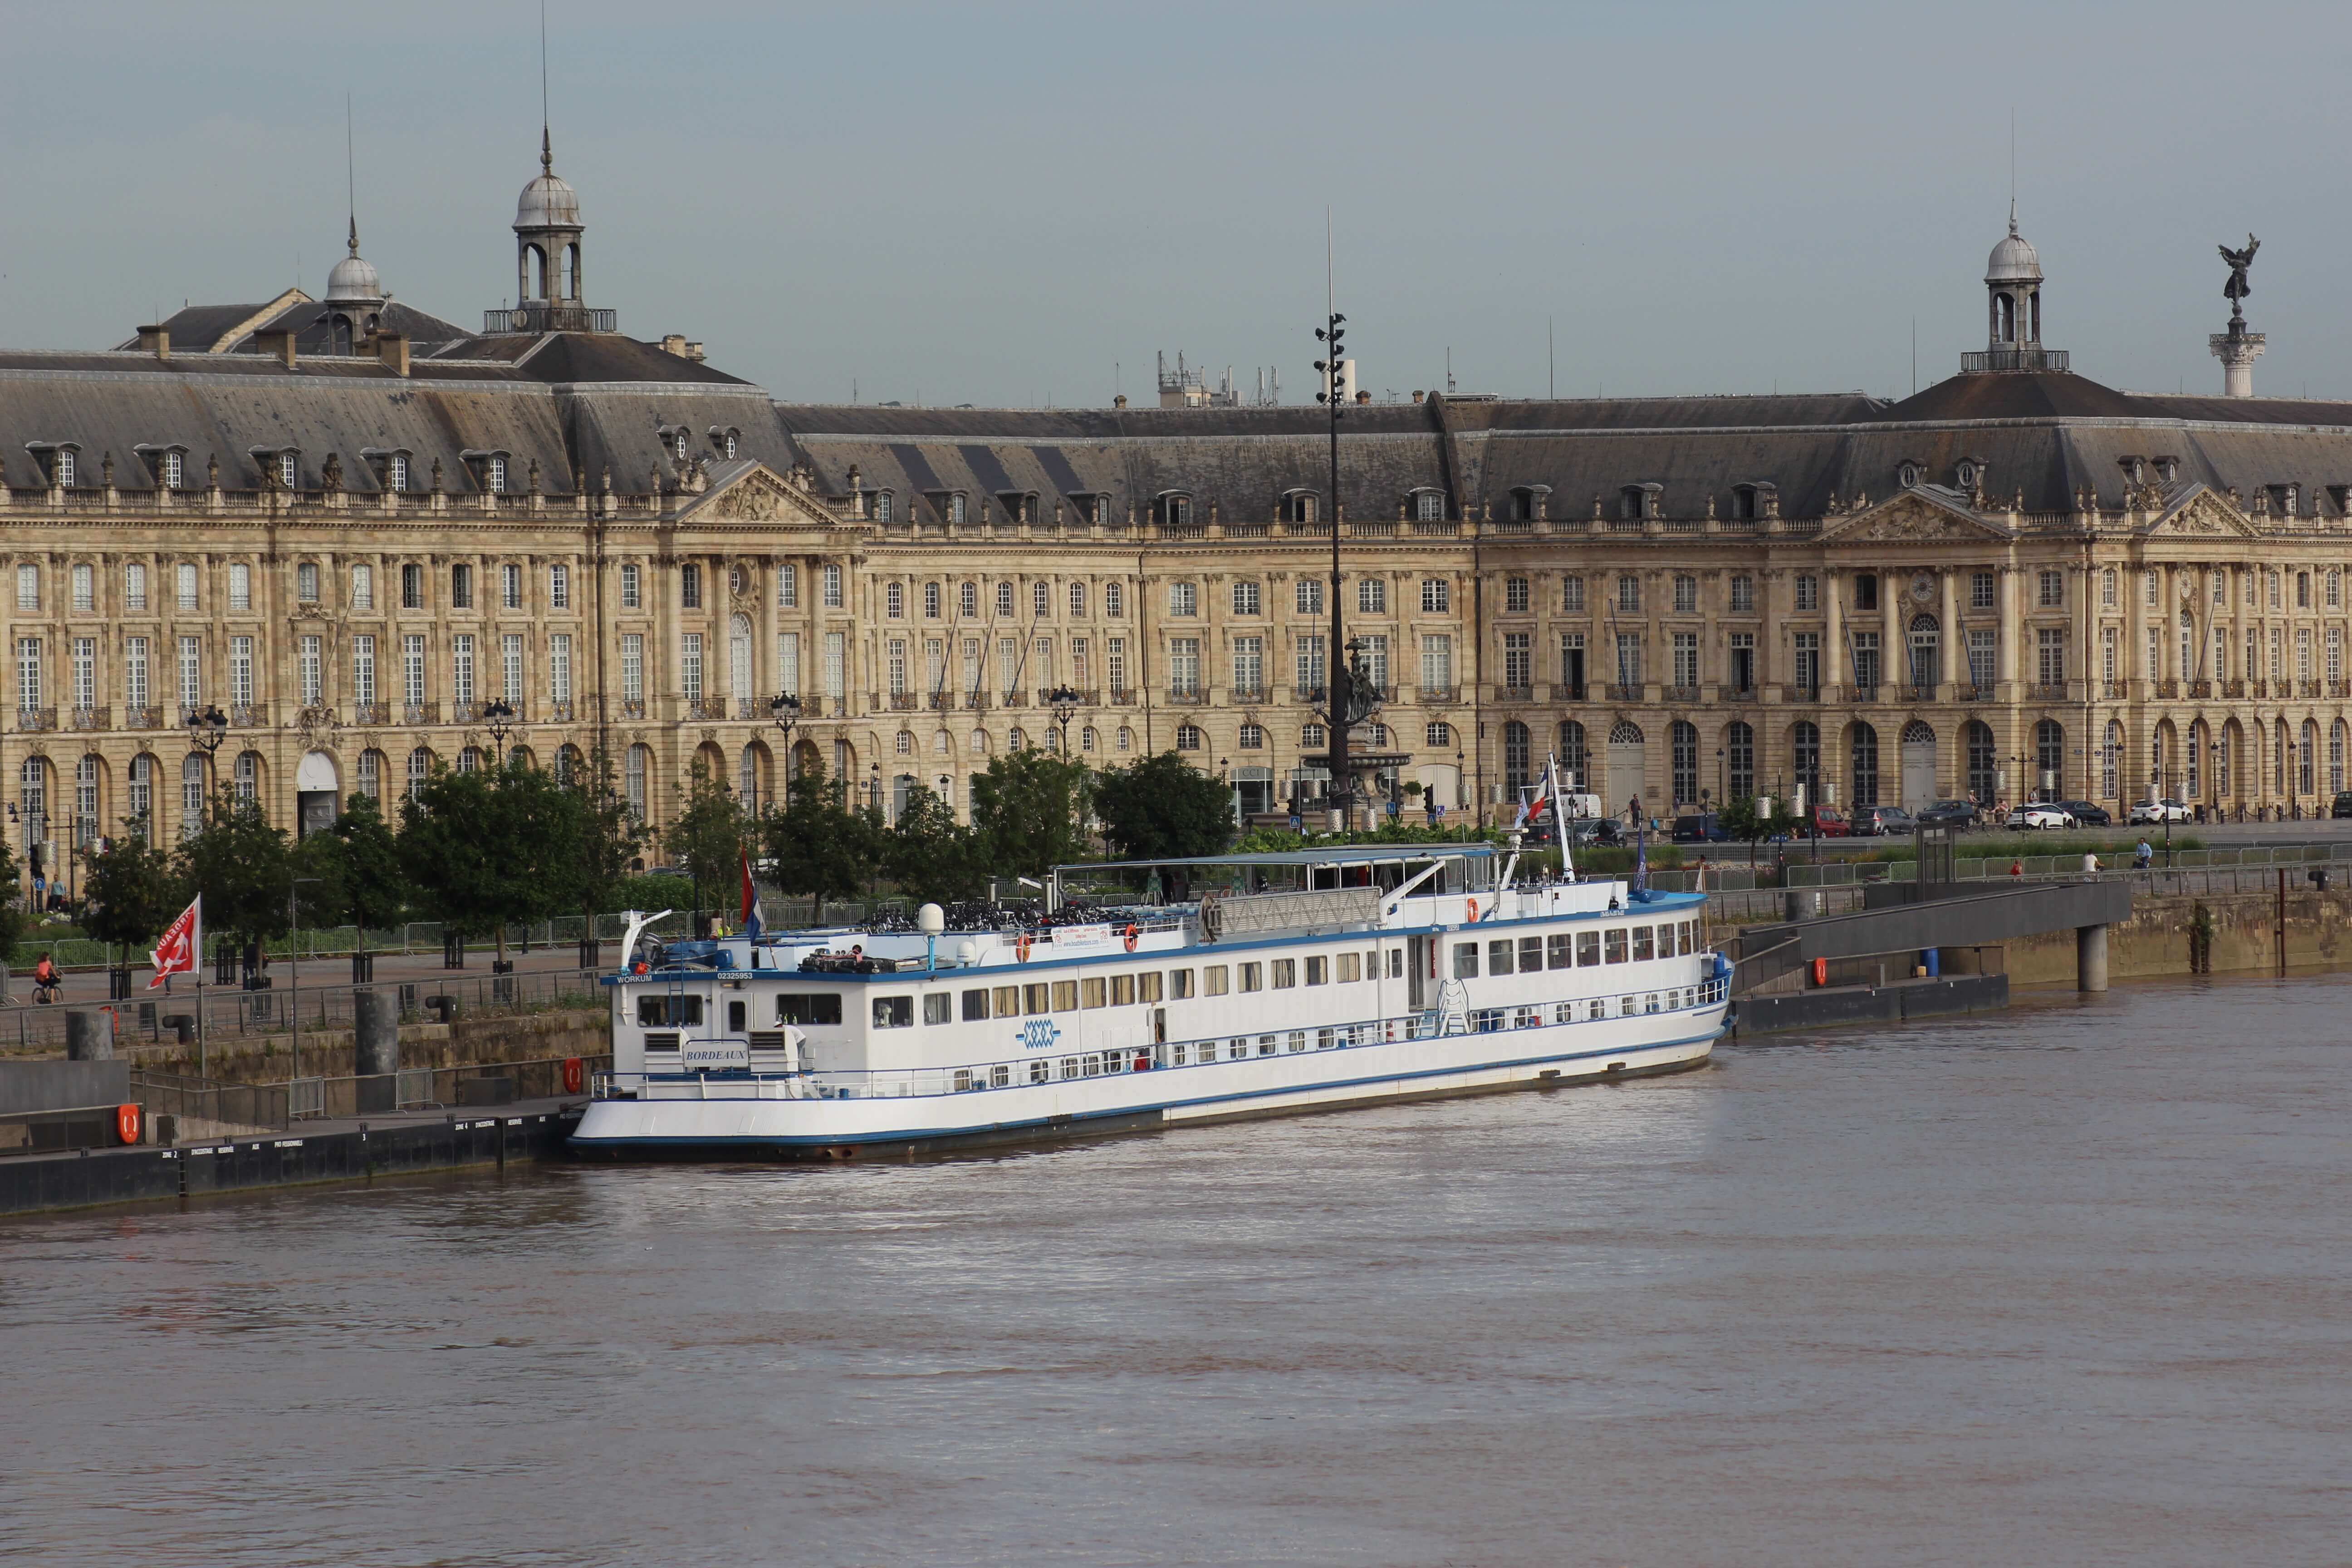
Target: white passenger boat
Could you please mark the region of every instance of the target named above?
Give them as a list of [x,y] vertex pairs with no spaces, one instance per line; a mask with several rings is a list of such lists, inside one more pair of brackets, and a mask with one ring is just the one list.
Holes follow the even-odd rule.
[[1634,892],[1624,880],[1585,879],[1512,887],[1487,845],[1381,846],[1058,868],[1041,922],[992,930],[949,931],[932,905],[918,931],[831,930],[640,945],[643,921],[633,923],[613,993],[614,1071],[600,1075],[572,1146],[583,1154],[830,1158],[1097,1135],[1184,1123],[1675,1071],[1705,1063],[1726,1021],[1729,963],[1705,945],[1703,896]]

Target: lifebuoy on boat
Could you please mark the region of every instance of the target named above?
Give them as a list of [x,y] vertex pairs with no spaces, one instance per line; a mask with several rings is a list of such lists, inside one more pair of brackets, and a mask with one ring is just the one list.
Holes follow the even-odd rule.
[[1469,923],[1476,923],[1479,918],[1479,908],[1478,901],[1473,897],[1467,903],[1467,920]]
[[1017,960],[1023,963],[1029,961],[1032,944],[1032,937],[1028,931],[1024,931],[1017,937],[1015,945]]
[[572,1057],[564,1059],[562,1066],[562,1079],[563,1092],[567,1094],[577,1094],[583,1091],[584,1085],[584,1061],[582,1058]]
[[142,1107],[138,1102],[119,1104],[117,1110],[117,1131],[121,1143],[128,1145],[140,1142],[142,1114]]
[[1126,926],[1123,935],[1125,950],[1131,952],[1136,950],[1139,939],[1138,929],[1134,924],[1130,923]]

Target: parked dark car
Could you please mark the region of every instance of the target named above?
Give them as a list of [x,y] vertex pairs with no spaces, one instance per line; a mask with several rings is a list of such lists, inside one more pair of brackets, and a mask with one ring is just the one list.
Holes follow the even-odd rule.
[[1857,836],[1879,836],[1906,834],[1912,831],[1916,822],[1908,813],[1896,806],[1858,807],[1853,818],[1853,832]]
[[1626,835],[1621,824],[1613,817],[1570,819],[1566,831],[1570,847],[1621,847],[1627,842]]
[[2112,814],[2094,803],[2084,801],[2063,801],[2057,803],[2061,809],[2072,816],[2079,826],[2113,826]]
[[1916,814],[1916,821],[1921,826],[1945,826],[1966,827],[1976,826],[1979,816],[1979,807],[1965,800],[1945,800],[1933,803]]
[[2330,811],[2331,818],[2352,817],[2352,792],[2339,792],[2335,795]]
[[1681,816],[1675,819],[1672,833],[1673,841],[1678,843],[1720,843],[1728,841],[1730,837],[1713,812]]

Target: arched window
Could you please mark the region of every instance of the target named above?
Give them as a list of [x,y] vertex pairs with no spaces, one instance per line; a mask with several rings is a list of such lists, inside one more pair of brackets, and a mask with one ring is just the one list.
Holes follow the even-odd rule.
[[2308,795],[2315,793],[2315,780],[2318,764],[2319,729],[2315,720],[2305,719],[2302,728],[2302,740],[2297,757],[2297,795]]
[[2199,642],[2195,634],[2194,621],[2191,613],[2184,609],[2179,613],[2178,621],[2179,661],[2179,667],[2180,678],[2184,679],[2200,679],[2202,674],[2198,660]]
[[965,617],[976,617],[978,614],[978,591],[975,583],[967,582],[961,584],[959,590],[959,614]]
[[184,838],[201,830],[205,805],[206,772],[205,760],[202,753],[191,752],[184,761],[182,768],[181,799],[181,832]]
[[2219,739],[2215,758],[2215,790],[2217,796],[2225,800],[2231,796],[2238,770],[2234,767],[2242,741],[2236,721],[2231,721],[2224,724]]
[[1819,727],[1810,721],[1801,721],[1791,727],[1790,737],[1793,782],[1806,786],[1809,806],[1820,803],[1821,769],[1821,746]]
[[370,749],[362,752],[356,763],[356,788],[358,793],[381,805],[383,756],[379,751]]
[[896,732],[894,739],[894,755],[906,756],[914,754],[915,749],[914,738],[910,730],[901,729]]
[[1910,684],[1916,688],[1931,690],[1940,680],[1939,623],[1933,615],[1920,614],[1913,617],[1909,628]]
[[1176,748],[1179,752],[1202,750],[1203,742],[1202,733],[1196,726],[1188,723],[1180,725],[1176,731]]
[[2328,789],[2332,794],[2345,791],[2345,763],[2347,745],[2347,723],[2339,718],[2332,725],[2329,736],[2328,757]]
[[257,752],[247,751],[238,754],[234,766],[234,784],[236,801],[239,806],[257,805],[260,787],[261,759]]
[[481,752],[478,747],[467,746],[461,749],[457,760],[456,771],[460,773],[474,773],[481,769]]
[[1730,799],[1748,799],[1756,794],[1754,731],[1752,726],[1744,721],[1736,721],[1727,727],[1726,738],[1727,780],[1725,786]]
[[1515,801],[1518,790],[1529,783],[1531,742],[1528,727],[1520,721],[1509,721],[1503,727],[1503,764],[1505,786]]
[[744,746],[739,760],[737,794],[740,805],[745,813],[756,813],[765,794],[763,780],[765,756],[763,749],[756,742]]
[[1876,805],[1879,802],[1880,775],[1878,737],[1874,727],[1864,722],[1856,722],[1851,730],[1852,786],[1850,804],[1856,808]]
[[2282,718],[2275,723],[2271,773],[2273,795],[2284,797],[2287,792],[2289,776],[2286,758],[2291,747],[2289,724]]
[[1007,745],[1009,751],[1017,752],[1024,748],[1028,742],[1023,728],[1015,726],[1008,733]]
[[748,616],[738,614],[731,617],[730,628],[730,689],[734,706],[734,718],[751,718],[755,679],[752,630]]
[[2184,776],[2186,788],[2185,799],[2196,800],[2204,794],[2204,755],[2206,749],[2206,731],[2202,721],[2191,723],[2185,756]]
[[[1094,753],[1099,749],[1098,732],[1092,725],[1082,727],[1080,737],[1081,751],[1086,753]],[[1263,731],[1259,730],[1257,745],[1263,746]],[[1245,732],[1255,726],[1244,726]]]
[[1586,793],[1591,790],[1589,745],[1585,728],[1580,721],[1569,720],[1559,725],[1558,734],[1559,761],[1569,789]]
[[155,841],[156,824],[153,819],[153,788],[156,773],[155,758],[142,752],[131,758],[128,770],[128,816],[137,826],[136,831],[152,844]]
[[2035,733],[2036,757],[2036,786],[2048,792],[2039,798],[2053,800],[2064,797],[2064,734],[2063,726],[2053,720],[2044,719],[2037,723]]
[[76,763],[76,795],[73,842],[77,847],[91,846],[100,835],[101,814],[100,798],[101,761],[95,753],[85,753]]
[[1990,724],[1972,719],[1963,728],[1967,790],[1974,804],[1990,808],[1996,801],[2000,793],[1997,750],[1994,735]]
[[1670,758],[1673,803],[1677,805],[1698,800],[1700,796],[1697,730],[1686,721],[1675,721],[1670,726]]
[[560,747],[555,758],[554,775],[558,784],[569,786],[580,779],[583,757],[576,746],[567,743]]

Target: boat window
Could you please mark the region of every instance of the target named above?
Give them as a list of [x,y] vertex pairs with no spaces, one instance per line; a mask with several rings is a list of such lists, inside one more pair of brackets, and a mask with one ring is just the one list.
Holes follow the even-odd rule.
[[1401,980],[1403,976],[1404,955],[1402,948],[1391,948],[1389,953],[1389,978]]
[[1258,1036],[1257,1053],[1261,1058],[1276,1054],[1278,1044],[1278,1037],[1271,1034]]
[[1146,1003],[1157,1003],[1162,1000],[1162,979],[1160,972],[1146,972],[1138,976],[1138,1000]]
[[1183,1043],[1177,1043],[1171,1048],[1171,1065],[1180,1067],[1187,1064],[1187,1047]]
[[1565,1025],[1573,1022],[1573,1003],[1561,1002],[1554,1005],[1553,1022],[1558,1025]]
[[1246,1037],[1235,1037],[1230,1042],[1227,1054],[1229,1060],[1237,1060],[1245,1058],[1249,1054],[1249,1043]]
[[1338,1037],[1337,1030],[1331,1027],[1322,1027],[1317,1031],[1316,1049],[1323,1050],[1335,1048],[1338,1044]]
[[1648,960],[1656,956],[1654,942],[1654,928],[1647,926],[1633,927],[1633,959],[1637,962]]
[[1028,1081],[1033,1084],[1047,1082],[1051,1076],[1052,1062],[1043,1058],[1032,1060],[1029,1066]]
[[777,997],[777,1023],[787,1025],[840,1025],[843,1021],[843,997],[837,993],[800,994],[785,993]]
[[1083,1007],[1090,1009],[1101,1008],[1106,1005],[1106,980],[1098,976],[1087,978],[1082,981],[1083,995]]
[[993,1008],[994,1016],[1001,1018],[1019,1016],[1020,1007],[1020,990],[1018,986],[998,986],[993,988]]
[[872,1012],[873,1026],[877,1028],[912,1027],[914,1020],[914,998],[910,995],[877,996],[872,999]]
[[1135,1001],[1134,993],[1135,975],[1130,974],[1116,974],[1109,977],[1111,1005],[1115,1006],[1130,1005]]
[[1045,1014],[1048,1011],[1049,987],[1046,983],[1033,983],[1024,986],[1024,1012],[1033,1016]]
[[1202,994],[1212,996],[1227,994],[1228,989],[1228,971],[1225,965],[1206,965],[1202,971]]
[[1362,972],[1362,955],[1351,952],[1339,954],[1338,958],[1338,980],[1341,984],[1360,980]]
[[1168,971],[1169,996],[1171,1000],[1190,999],[1194,994],[1193,985],[1193,972],[1188,969]]
[[1456,943],[1454,950],[1454,977],[1458,978],[1474,978],[1479,975],[1479,948],[1476,942]]
[[1504,938],[1489,942],[1487,955],[1489,973],[1497,976],[1510,974],[1514,970],[1513,959],[1515,944],[1513,939]]
[[743,1004],[740,1002],[729,1002],[727,1005],[727,1032],[738,1036],[743,1032]]
[[1647,994],[1644,1012],[1654,1014],[1661,1011],[1658,993]]
[[1103,1069],[1103,1059],[1099,1054],[1089,1053],[1083,1059],[1083,1074],[1087,1077],[1101,1076]]
[[952,1022],[953,998],[950,993],[929,993],[923,995],[923,1021],[926,1026],[944,1025]]
[[1244,993],[1255,993],[1263,989],[1263,965],[1258,963],[1245,963],[1238,965],[1239,990]]
[[984,1021],[990,1016],[989,994],[987,988],[977,988],[963,991],[961,994],[961,1016],[965,1021]]
[[1273,988],[1294,988],[1297,984],[1297,961],[1292,959],[1278,959],[1271,961],[1272,974],[1271,978]]
[[1538,936],[1524,936],[1518,940],[1518,969],[1523,973],[1540,971],[1544,966],[1544,940]]
[[1074,981],[1057,981],[1053,984],[1053,1009],[1057,1012],[1075,1010],[1077,1006],[1077,983]]
[[639,996],[637,1005],[637,1021],[640,1026],[671,1026],[699,1025],[702,1021],[702,997],[695,994],[670,994]]
[[1071,1079],[1079,1076],[1079,1058],[1076,1057],[1066,1057],[1060,1059],[1059,1077],[1065,1079]]
[[992,1066],[990,1069],[990,1088],[1006,1088],[1011,1082],[1011,1068],[1009,1064],[998,1063]]
[[1624,928],[1611,928],[1604,932],[1606,963],[1620,963],[1627,961],[1628,950],[1628,931]]
[[1328,960],[1323,955],[1310,955],[1305,960],[1306,971],[1306,984],[1309,985],[1321,985],[1328,983]]
[[1294,1053],[1302,1052],[1307,1048],[1307,1037],[1304,1030],[1295,1030],[1289,1032],[1287,1037],[1289,1051]]
[[1683,927],[1684,931],[1683,952],[1695,952],[1697,949],[1700,928],[1696,921],[1685,921]]
[[1598,964],[1601,961],[1601,933],[1597,931],[1584,931],[1576,933],[1577,962],[1580,966],[1589,966]]
[[1546,940],[1547,951],[1547,967],[1553,969],[1572,968],[1571,936],[1568,932],[1550,934]]

